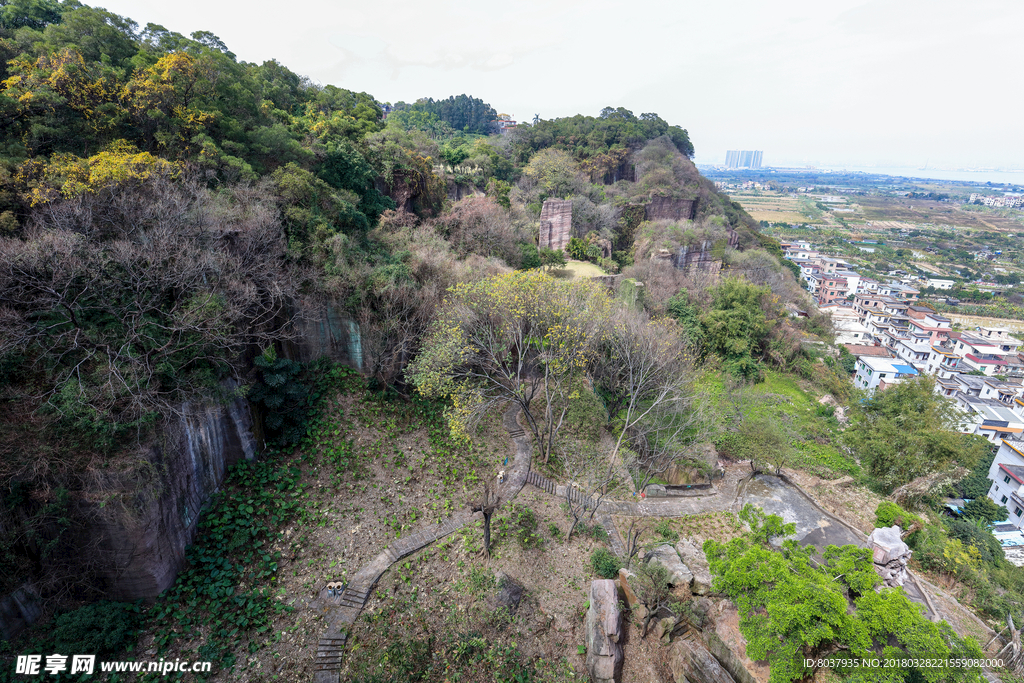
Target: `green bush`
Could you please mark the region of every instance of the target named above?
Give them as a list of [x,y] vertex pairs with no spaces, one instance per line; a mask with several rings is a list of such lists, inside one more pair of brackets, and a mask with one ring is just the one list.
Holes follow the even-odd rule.
[[976,519],[988,524],[1008,519],[1010,514],[1005,506],[998,505],[986,496],[981,496],[967,503],[964,507],[964,516],[970,519]]
[[606,579],[613,579],[617,577],[619,569],[623,566],[618,557],[606,548],[598,547],[592,554],[590,560],[591,567],[595,574]]
[[659,537],[661,541],[669,543],[674,543],[679,541],[679,535],[669,520],[663,519],[656,524],[653,530]]
[[905,530],[911,526],[914,522],[921,523],[920,517],[907,512],[894,502],[888,501],[883,501],[876,509],[876,513],[875,528],[886,527],[896,525]]
[[305,434],[308,415],[308,388],[298,380],[303,368],[300,363],[284,358],[278,358],[272,346],[254,360],[260,379],[250,390],[248,396],[250,401],[261,408],[262,417],[268,440],[280,445],[285,446],[297,443]]
[[538,522],[535,513],[528,507],[518,504],[512,504],[508,509],[506,514],[497,515],[492,522],[496,533],[496,541],[512,536],[522,548],[535,548],[540,547],[545,543],[537,532]]
[[977,549],[983,562],[990,564],[1004,559],[1004,553],[1000,544],[990,531],[972,520],[964,519],[957,519],[948,521],[947,528],[950,538],[958,539],[966,546],[970,545]]

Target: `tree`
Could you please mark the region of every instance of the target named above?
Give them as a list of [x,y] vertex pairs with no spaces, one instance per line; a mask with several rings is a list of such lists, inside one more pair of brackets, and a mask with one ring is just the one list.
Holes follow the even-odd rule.
[[567,508],[570,516],[573,520],[566,538],[567,544],[578,524],[591,522],[603,498],[613,491],[621,489],[619,478],[614,470],[607,467],[604,456],[593,444],[576,444],[572,449],[562,449],[560,454],[564,473],[567,478],[564,495]]
[[62,422],[92,436],[104,448],[113,448],[121,435],[132,434],[157,416],[175,415],[184,401],[204,400],[215,394],[219,380],[244,377],[246,351],[256,345],[265,348],[287,338],[285,301],[291,294],[291,279],[279,266],[282,249],[276,209],[261,189],[237,189],[215,197],[193,178],[178,183],[162,174],[139,181],[132,179],[115,186],[84,190],[73,199],[47,201],[35,210],[35,224],[24,240],[0,237],[0,356],[17,352],[46,370],[46,401]]
[[[770,683],[783,683],[812,676],[815,671],[805,665],[808,659],[826,658],[842,662],[829,667],[842,676],[859,675],[865,680],[903,681],[909,676],[936,681],[982,681],[981,670],[957,668],[948,664],[958,657],[979,657],[982,649],[971,639],[960,639],[946,623],[931,623],[901,589],[877,588],[880,581],[871,561],[871,550],[852,546],[828,546],[822,555],[823,564],[813,560],[814,549],[788,539],[777,550],[771,540],[792,534],[796,527],[775,515],[767,515],[748,504],[739,514],[751,529],[748,535],[723,543],[710,539],[703,544],[717,591],[723,592],[736,604],[740,615],[740,630],[746,639],[748,656],[756,660],[767,659],[770,665]],[[914,662],[916,658],[937,658],[941,668],[927,668]],[[884,666],[858,669],[859,659],[881,659]]]
[[564,251],[560,249],[539,248],[539,256],[540,262],[546,271],[556,266],[561,267],[567,264]]
[[[606,293],[593,283],[574,280],[557,280],[537,271],[519,271],[453,287],[420,351],[409,372],[421,395],[450,398],[449,422],[454,435],[465,436],[470,425],[492,407],[510,400],[519,405],[546,463],[573,397],[572,387],[591,365],[602,322],[610,314],[611,302]],[[535,397],[543,402],[537,415],[531,409]]]
[[484,483],[484,490],[480,500],[469,503],[469,508],[475,512],[482,512],[484,519],[484,552],[487,557],[490,557],[490,526],[491,518],[494,512],[499,506],[501,501],[496,491],[492,490],[490,482],[488,481]]
[[1009,512],[1005,506],[998,505],[988,497],[983,495],[968,502],[964,508],[964,516],[970,519],[979,520],[987,524],[991,524],[995,522],[1009,519]]
[[732,374],[748,379],[760,378],[760,360],[765,351],[769,335],[776,323],[765,314],[765,307],[774,308],[769,288],[756,286],[738,278],[726,278],[714,290],[711,308],[700,317],[708,351],[718,355]]
[[958,429],[963,417],[953,401],[934,392],[934,380],[929,375],[901,382],[853,406],[852,416],[855,424],[844,432],[843,439],[872,476],[890,490],[927,474],[951,470],[958,466],[970,468],[987,452],[989,445],[983,438],[959,433]]
[[656,618],[668,614],[678,617],[670,608],[674,597],[671,588],[670,581],[671,577],[668,569],[659,563],[651,562],[636,564],[633,576],[629,578],[629,585],[646,611],[641,629],[641,639],[645,638],[650,622]]
[[626,444],[629,452],[625,463],[640,488],[684,457],[689,447],[705,439],[707,422],[702,409],[708,403],[697,400],[692,384],[693,374],[692,362],[679,326],[671,319],[650,320],[646,313],[624,308],[620,310],[610,322],[594,372],[595,386],[606,401],[609,423],[615,426],[618,436],[609,458],[609,469]]

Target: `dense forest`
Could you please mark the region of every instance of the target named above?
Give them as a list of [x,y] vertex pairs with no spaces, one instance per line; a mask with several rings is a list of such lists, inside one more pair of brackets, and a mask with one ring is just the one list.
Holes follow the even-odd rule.
[[[0,485],[0,597],[30,581],[53,613],[106,597],[113,579],[84,546],[84,527],[127,525],[169,486],[158,452],[167,430],[191,409],[246,401],[267,454],[328,443],[330,428],[316,410],[331,388],[355,386],[430,424],[430,443],[447,453],[495,405],[518,401],[546,464],[560,462],[558,429],[585,414],[594,445],[612,434],[617,455],[649,483],[698,439],[714,441],[724,456],[750,460],[752,469],[777,472],[799,450],[817,473],[856,471],[834,448],[832,414],[808,408],[795,419],[815,432],[806,438],[756,412],[751,386],[786,374],[845,401],[854,392],[841,362],[814,349],[831,340],[831,320],[816,313],[773,239],[695,169],[690,135],[652,112],[637,115],[623,107],[500,129],[497,108],[467,94],[393,104],[298,75],[276,61],[242,63],[216,35],[201,30],[186,36],[69,0],[0,0]],[[238,560],[254,539],[276,539],[280,520],[299,513],[300,469],[261,464],[242,470],[215,508],[231,537],[205,535],[190,553],[187,570],[149,613],[151,623],[201,624],[193,592],[239,621],[205,645],[229,667],[236,632],[265,631],[278,607],[249,581],[273,580],[277,565],[268,553]],[[358,376],[331,365],[299,362],[302,332],[341,319],[358,333]],[[572,232],[566,254],[538,243],[541,211],[550,198],[571,201]],[[491,367],[479,359],[497,321],[513,317],[527,330],[513,361],[506,341],[494,342]],[[632,386],[623,361],[641,347],[651,349],[660,373]],[[139,629],[141,607],[119,603],[101,614]],[[332,463],[356,461],[348,443],[331,447]],[[222,511],[229,502],[247,511],[244,523]],[[493,380],[517,361],[521,375]],[[261,494],[242,493],[241,481],[264,487]],[[732,407],[709,419],[704,405]],[[686,393],[686,401],[666,402],[671,392]],[[189,628],[170,627],[169,643]]]

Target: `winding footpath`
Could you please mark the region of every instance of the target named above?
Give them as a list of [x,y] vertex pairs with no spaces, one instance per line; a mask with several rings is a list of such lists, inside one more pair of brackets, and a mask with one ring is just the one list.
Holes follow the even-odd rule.
[[[433,524],[413,534],[396,540],[350,577],[347,585],[339,596],[329,596],[325,588],[321,591],[320,600],[329,607],[326,617],[329,626],[318,643],[314,671],[314,683],[338,683],[344,650],[348,637],[348,630],[355,622],[365,605],[377,581],[391,565],[403,558],[475,521],[482,519],[482,513],[458,512],[440,524]],[[517,421],[518,407],[514,405],[504,413],[503,424],[514,444],[515,452],[511,466],[506,468],[505,480],[497,489],[502,504],[514,498],[526,483],[529,470],[532,450],[530,439]]]
[[[709,493],[682,497],[637,499],[631,501],[601,500],[594,517],[607,532],[612,551],[618,556],[625,556],[625,548],[612,517],[679,517],[719,511],[738,512],[745,502],[753,502],[771,513],[779,514],[789,521],[796,518],[800,537],[819,548],[831,543],[839,545],[849,543],[865,547],[868,540],[864,533],[823,509],[806,492],[785,477],[775,483],[751,476],[739,468],[732,468]],[[394,541],[353,575],[340,595],[330,596],[325,588],[321,591],[320,602],[329,606],[326,616],[328,627],[318,643],[314,672],[314,683],[339,683],[343,656],[349,629],[356,621],[378,580],[392,564],[475,521],[482,520],[482,513],[458,512],[443,522],[430,525],[413,534]],[[498,486],[500,504],[508,504],[528,484],[559,498],[577,495],[530,469],[532,449],[531,440],[518,421],[519,407],[513,404],[503,415],[503,425],[514,445],[514,455],[511,465],[505,469],[505,481]],[[932,619],[937,618],[936,610],[927,593],[915,578],[907,592],[909,598],[924,605]]]

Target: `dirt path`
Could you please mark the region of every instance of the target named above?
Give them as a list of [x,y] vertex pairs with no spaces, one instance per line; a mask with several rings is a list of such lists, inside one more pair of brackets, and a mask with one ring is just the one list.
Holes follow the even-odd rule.
[[[866,546],[867,537],[857,526],[829,512],[798,484],[788,478],[752,476],[748,464],[740,463],[726,467],[725,475],[709,494],[663,498],[636,498],[626,501],[604,500],[599,503],[595,516],[608,533],[612,551],[621,556],[625,548],[612,517],[682,517],[720,511],[738,512],[748,501],[796,525],[800,540],[821,549],[830,544]],[[329,595],[325,586],[319,598],[330,606],[326,616],[328,627],[317,646],[314,683],[339,683],[344,648],[351,625],[355,623],[379,578],[397,561],[481,518],[481,513],[460,512],[439,524],[432,524],[411,535],[384,546],[376,556],[352,575],[347,586],[337,595]],[[514,445],[515,454],[498,489],[502,505],[511,502],[528,482],[549,495],[565,498],[567,489],[530,470],[532,447],[530,439],[518,421],[519,408],[513,405],[503,414],[503,425]],[[961,635],[977,636],[988,628],[958,603],[944,595],[938,608],[930,595],[936,588],[912,577],[907,596],[923,605],[931,618],[945,617]]]

